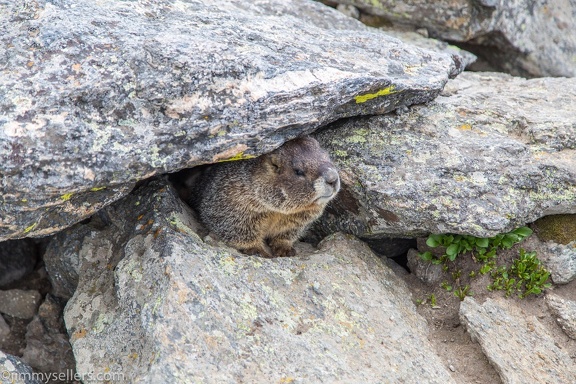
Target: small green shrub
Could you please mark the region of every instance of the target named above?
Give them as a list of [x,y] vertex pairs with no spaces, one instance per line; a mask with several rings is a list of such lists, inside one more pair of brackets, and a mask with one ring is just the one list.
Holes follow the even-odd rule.
[[519,297],[523,298],[531,294],[540,294],[542,290],[551,286],[549,282],[550,274],[542,265],[535,252],[527,252],[520,248],[519,257],[513,261],[511,268],[501,267],[492,272],[493,283],[487,287],[490,290],[503,290],[509,296],[516,291]]
[[438,257],[429,251],[420,254],[421,259],[437,264],[445,263],[448,261],[454,261],[458,255],[467,252],[472,252],[472,256],[475,260],[485,262],[489,261],[494,258],[498,249],[509,249],[513,246],[532,234],[532,230],[527,227],[521,227],[506,234],[500,234],[490,238],[480,238],[468,235],[438,234],[433,234],[428,237],[426,243],[429,247],[434,248],[441,246],[446,248],[443,255]]
[[[482,264],[479,270],[470,272],[467,276],[472,279],[479,275],[491,274],[493,281],[487,288],[491,290],[502,290],[509,296],[516,291],[521,299],[531,294],[540,294],[542,290],[551,286],[548,282],[550,274],[542,265],[535,252],[527,252],[523,249],[519,249],[519,257],[515,259],[510,267],[502,266],[497,266],[496,257],[498,250],[511,248],[532,234],[532,230],[527,227],[522,227],[508,233],[500,234],[490,238],[479,238],[467,235],[435,234],[429,236],[426,243],[430,248],[444,247],[446,251],[440,256],[435,255],[430,251],[419,254],[422,259],[435,264],[443,264],[443,271],[449,271],[449,262],[455,260],[458,255],[468,252],[472,255],[473,260]],[[451,291],[461,300],[471,294],[469,285],[463,285],[460,281],[462,274],[461,270],[452,271],[451,277],[455,284],[454,288],[445,280],[440,286],[447,291]]]
[[471,286],[467,285],[463,287],[461,286],[454,290],[454,295],[460,299],[460,301],[463,301],[466,296],[471,296],[472,294],[471,290],[470,292],[470,287]]

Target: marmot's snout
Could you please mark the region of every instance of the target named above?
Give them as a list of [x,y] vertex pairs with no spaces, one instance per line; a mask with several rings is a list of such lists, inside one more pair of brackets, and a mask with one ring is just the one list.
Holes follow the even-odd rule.
[[338,172],[332,167],[328,167],[323,173],[322,175],[327,184],[328,184],[334,188],[335,192],[339,191],[340,186],[340,182]]
[[316,202],[319,204],[325,204],[329,201],[336,196],[340,188],[340,180],[339,175],[336,169],[330,163],[323,166],[320,170],[320,176],[315,183],[315,188],[317,197]]

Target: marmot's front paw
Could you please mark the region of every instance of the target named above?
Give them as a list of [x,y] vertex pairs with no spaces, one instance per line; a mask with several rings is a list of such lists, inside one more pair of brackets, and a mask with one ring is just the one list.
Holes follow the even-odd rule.
[[297,255],[295,250],[292,246],[284,245],[278,245],[274,246],[275,245],[271,246],[272,254],[276,257],[286,257],[293,256]]
[[243,249],[242,248],[241,252],[248,255],[259,255],[262,257],[266,258],[270,258],[274,257],[270,252],[262,247],[251,247],[253,248]]

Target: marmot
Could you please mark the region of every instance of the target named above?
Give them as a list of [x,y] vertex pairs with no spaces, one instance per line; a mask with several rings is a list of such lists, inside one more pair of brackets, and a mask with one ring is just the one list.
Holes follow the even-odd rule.
[[290,141],[274,151],[253,159],[219,163],[207,166],[194,177],[188,202],[198,213],[201,222],[227,244],[247,254],[259,254],[264,257],[279,257],[296,255],[293,245],[305,231],[308,225],[321,215],[327,203],[334,198],[340,188],[340,179],[336,168],[325,151],[321,149],[318,142],[309,136],[305,136]]

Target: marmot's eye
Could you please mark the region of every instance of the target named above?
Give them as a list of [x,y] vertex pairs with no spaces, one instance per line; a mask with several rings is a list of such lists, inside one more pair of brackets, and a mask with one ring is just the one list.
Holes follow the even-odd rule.
[[303,170],[298,168],[294,168],[293,170],[294,170],[295,175],[300,176],[305,176],[305,174]]

